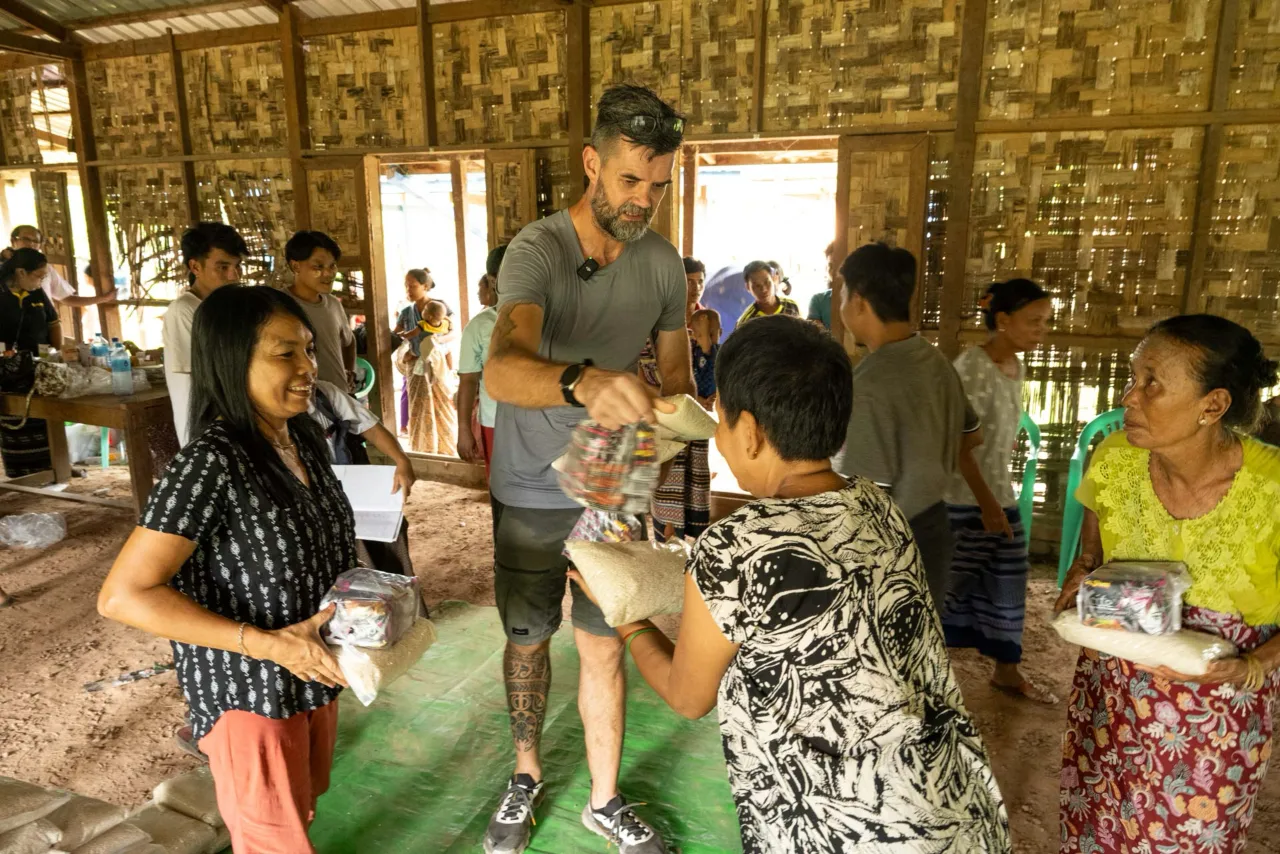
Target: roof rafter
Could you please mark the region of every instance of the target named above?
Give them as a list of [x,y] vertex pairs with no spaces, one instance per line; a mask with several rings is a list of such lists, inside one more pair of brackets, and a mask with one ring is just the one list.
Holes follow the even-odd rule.
[[23,23],[60,41],[68,41],[72,32],[63,24],[41,11],[33,8],[21,0],[0,0],[0,10]]

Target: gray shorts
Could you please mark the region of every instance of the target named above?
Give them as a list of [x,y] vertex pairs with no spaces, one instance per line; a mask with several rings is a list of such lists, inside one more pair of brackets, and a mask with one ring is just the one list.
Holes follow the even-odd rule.
[[955,547],[955,539],[945,502],[939,502],[910,519],[909,523],[921,556],[930,595],[938,612],[942,614],[950,582],[951,568]]
[[[492,503],[495,517],[495,591],[497,606],[508,640],[517,645],[532,646],[549,639],[561,626],[562,607],[569,561],[563,553],[565,542],[583,512],[579,509],[541,509],[509,507],[494,499]],[[572,589],[571,623],[590,634],[605,637],[616,637],[616,631],[607,624],[600,609],[586,597],[576,585],[570,585]]]

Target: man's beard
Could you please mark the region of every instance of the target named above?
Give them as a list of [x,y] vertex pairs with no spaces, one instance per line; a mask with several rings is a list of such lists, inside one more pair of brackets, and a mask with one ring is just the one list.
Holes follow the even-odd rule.
[[[591,207],[596,224],[614,239],[623,242],[632,242],[642,237],[648,229],[653,213],[653,208],[643,208],[628,201],[617,208],[611,207],[602,184],[598,184],[596,190],[591,199]],[[621,218],[625,215],[642,216],[642,221],[628,221]]]

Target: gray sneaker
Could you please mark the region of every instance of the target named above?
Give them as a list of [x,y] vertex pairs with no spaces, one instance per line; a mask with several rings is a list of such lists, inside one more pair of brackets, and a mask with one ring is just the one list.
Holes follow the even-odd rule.
[[512,779],[487,829],[483,846],[485,854],[519,854],[525,850],[530,841],[534,810],[542,798],[544,787],[543,782],[535,782],[528,774],[517,774]]
[[589,803],[583,810],[582,819],[584,826],[618,846],[618,854],[666,854],[667,850],[664,842],[657,832],[634,812],[635,805],[627,804],[622,796],[618,795],[601,810],[594,810]]

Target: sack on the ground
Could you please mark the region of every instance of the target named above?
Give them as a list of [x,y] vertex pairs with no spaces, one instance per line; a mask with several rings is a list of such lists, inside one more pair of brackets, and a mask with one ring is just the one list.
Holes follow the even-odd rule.
[[119,854],[141,843],[150,843],[150,835],[130,822],[126,821],[113,827],[79,847],[71,850],[71,854]]
[[43,818],[68,801],[71,796],[67,793],[48,791],[36,785],[5,777],[0,777],[0,833],[4,833]]
[[124,821],[127,815],[125,808],[94,799],[77,795],[46,817],[48,821],[61,830],[61,840],[58,844],[62,849],[73,850],[104,833]]
[[215,787],[210,768],[204,766],[164,781],[155,788],[153,794],[154,801],[161,806],[202,822],[216,829],[225,826],[217,805]]
[[129,817],[129,822],[148,834],[152,842],[163,847],[168,854],[210,854],[217,837],[216,831],[207,824],[156,804],[151,803]]
[[1185,564],[1177,562],[1111,562],[1090,573],[1083,581],[1077,594],[1077,606],[1083,625],[1156,635],[1174,633],[1181,629],[1181,612],[1183,595],[1192,586]]
[[216,839],[209,849],[212,854],[220,854],[231,847],[231,837],[229,829],[225,825],[216,830]]
[[382,649],[394,645],[414,624],[420,605],[419,583],[416,577],[401,576],[365,568],[356,568],[341,573],[320,604],[321,611],[333,603],[338,604],[333,616],[325,627],[326,638],[331,642],[371,649]]
[[10,548],[35,549],[46,548],[64,539],[66,535],[66,523],[62,513],[29,513],[11,515],[0,518],[0,543]]
[[684,577],[688,554],[687,548],[680,542],[658,545],[642,541],[617,543],[571,542],[566,544],[571,561],[581,574],[594,595],[609,626],[617,626],[649,618],[655,615],[679,613],[683,608]]
[[1059,615],[1052,624],[1054,629],[1067,642],[1121,658],[1144,666],[1155,667],[1163,666],[1187,675],[1196,676],[1205,674],[1213,661],[1237,656],[1237,649],[1231,641],[1211,634],[1185,629],[1170,634],[1154,635],[1082,625],[1077,610],[1068,610]]
[[4,833],[0,834],[0,854],[47,854],[53,846],[59,844],[62,834],[56,826],[44,819],[38,819],[30,823]]
[[683,441],[708,440],[714,437],[718,424],[715,418],[689,394],[665,397],[663,400],[676,406],[676,412],[672,413],[657,412],[658,426],[670,432],[671,437]]
[[337,658],[341,670],[351,690],[363,705],[368,706],[375,700],[379,692],[404,674],[418,661],[437,638],[434,626],[430,620],[419,619],[408,632],[403,635],[395,645],[385,649],[362,649],[346,643],[330,647]]

